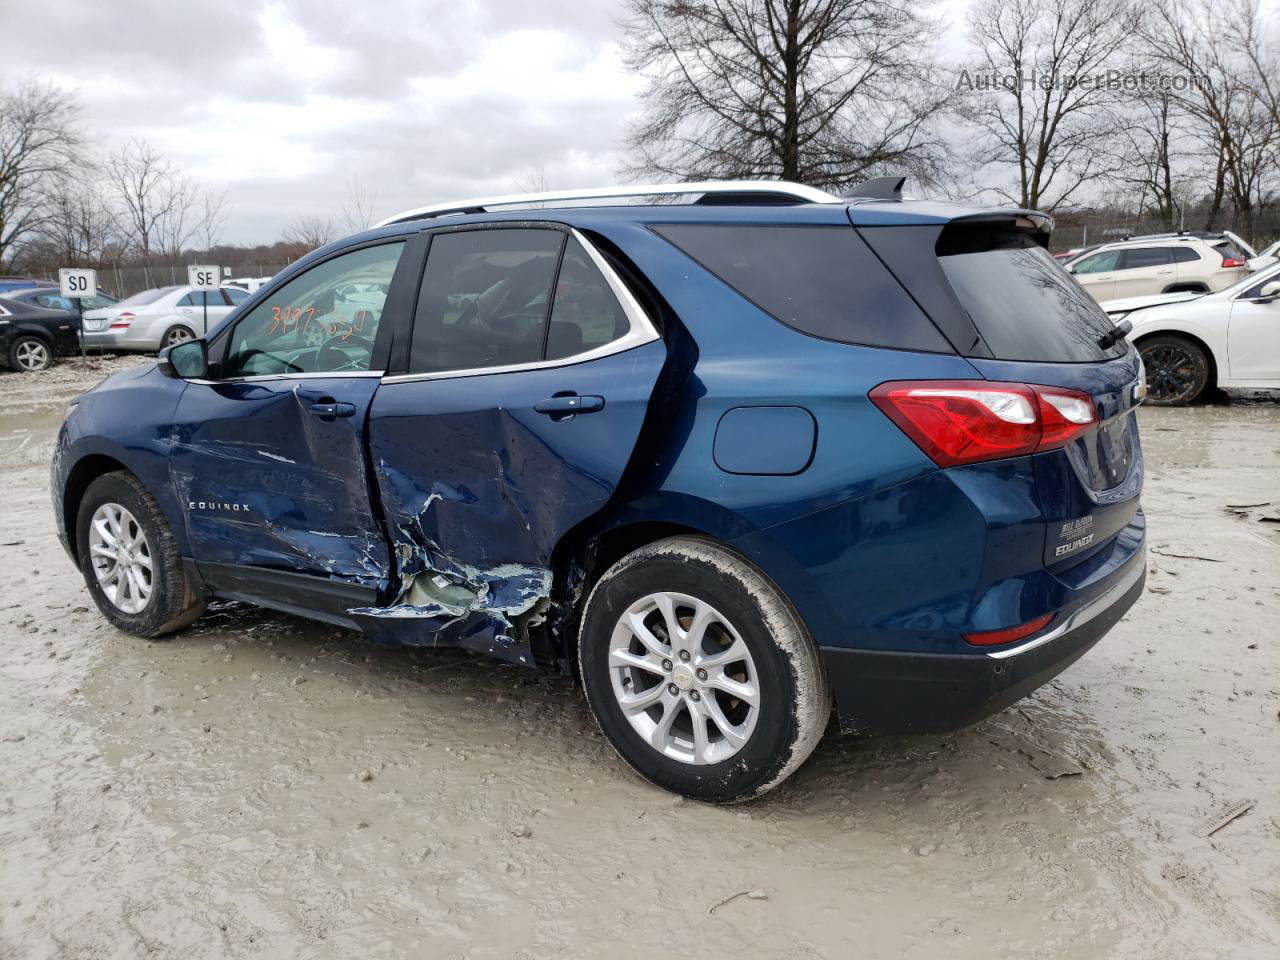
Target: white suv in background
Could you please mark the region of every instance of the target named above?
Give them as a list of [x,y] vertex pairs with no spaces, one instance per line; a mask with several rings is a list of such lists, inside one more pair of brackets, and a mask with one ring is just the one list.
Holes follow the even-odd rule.
[[1176,236],[1134,239],[1105,245],[1070,262],[1066,267],[1096,301],[1103,302],[1117,299],[1186,291],[1204,293],[1222,290],[1248,275],[1247,254],[1237,248],[1228,237],[1204,239],[1204,237]]

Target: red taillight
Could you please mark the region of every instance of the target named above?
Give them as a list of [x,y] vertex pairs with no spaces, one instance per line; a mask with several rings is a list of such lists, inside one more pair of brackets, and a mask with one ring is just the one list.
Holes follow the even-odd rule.
[[1237,268],[1246,266],[1246,261],[1240,258],[1228,257],[1223,257],[1222,264],[1223,268]]
[[129,327],[131,322],[135,315],[129,312],[124,312],[115,317],[109,326],[113,329],[123,329]]
[[870,391],[870,399],[939,466],[948,467],[968,463],[1019,456],[1060,446],[1097,425],[1097,418],[1092,399],[1085,393],[1062,388],[987,381],[916,381],[883,383]]
[[972,645],[989,646],[1006,644],[1022,639],[1043,629],[1054,616],[1050,613],[1018,626],[990,631],[963,633],[964,640]]

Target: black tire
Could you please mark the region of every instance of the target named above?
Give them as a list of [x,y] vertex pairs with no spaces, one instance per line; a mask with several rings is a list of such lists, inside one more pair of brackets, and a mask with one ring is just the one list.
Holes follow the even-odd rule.
[[196,339],[196,334],[192,329],[184,325],[179,324],[168,329],[161,341],[161,349],[169,347],[185,342]]
[[[100,611],[117,628],[137,636],[155,637],[181,629],[196,620],[205,610],[205,602],[186,575],[177,544],[164,517],[154,499],[132,474],[121,471],[102,475],[89,485],[79,506],[76,523],[77,554],[86,584]],[[152,565],[150,581],[151,593],[144,608],[134,614],[118,608],[106,594],[94,570],[90,547],[90,526],[96,511],[104,505],[113,503],[122,506],[132,514],[146,539]]]
[[1158,334],[1144,339],[1138,347],[1145,369],[1148,388],[1146,403],[1156,406],[1182,406],[1197,402],[1210,385],[1210,363],[1204,349],[1190,339],[1173,334]]
[[[761,795],[781,783],[807,759],[821,738],[831,712],[831,696],[819,652],[798,616],[776,586],[745,559],[711,540],[694,537],[673,537],[642,547],[617,562],[598,580],[584,608],[579,646],[579,664],[587,700],[604,736],[631,767],[654,784],[693,799],[721,803],[739,802]],[[650,744],[633,725],[617,699],[609,652],[615,628],[632,605],[663,591],[687,595],[724,613],[751,654],[759,703],[753,728],[737,752],[718,762],[695,763],[672,758]],[[743,710],[747,705],[730,700],[717,699],[719,708]],[[648,693],[654,686],[638,687],[633,679],[629,692]],[[673,721],[673,730],[681,721],[692,722],[688,712]],[[658,679],[657,685],[674,692],[675,686]],[[679,679],[691,682],[687,669],[698,662],[693,660]],[[710,698],[724,696],[703,686]]]
[[48,340],[36,335],[21,335],[12,342],[9,349],[8,360],[11,369],[17,372],[38,372],[49,368],[54,363],[54,349]]

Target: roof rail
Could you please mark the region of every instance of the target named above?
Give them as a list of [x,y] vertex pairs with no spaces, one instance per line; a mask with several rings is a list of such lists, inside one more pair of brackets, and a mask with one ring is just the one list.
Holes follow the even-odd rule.
[[406,210],[380,221],[376,227],[420,219],[487,212],[491,207],[538,204],[551,205],[588,200],[687,195],[702,195],[697,202],[720,203],[740,202],[745,205],[777,203],[838,203],[840,198],[819,189],[785,181],[731,181],[727,180],[656,184],[643,184],[507,195],[443,203]]

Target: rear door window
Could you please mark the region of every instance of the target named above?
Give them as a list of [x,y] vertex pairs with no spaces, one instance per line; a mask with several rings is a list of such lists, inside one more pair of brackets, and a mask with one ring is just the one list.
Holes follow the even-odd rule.
[[1187,246],[1173,248],[1173,257],[1175,262],[1196,262],[1202,259],[1198,252],[1194,248]]
[[419,373],[462,371],[531,363],[542,360],[556,274],[566,234],[554,229],[500,228],[436,234],[431,240],[414,322],[411,351],[411,372]]
[[[1125,338],[1103,350],[1097,340],[1112,331],[1115,326],[1088,293],[1056,264],[1049,253],[1026,230],[979,228],[957,225],[943,230],[937,243],[938,260],[955,294],[996,359],[1038,362],[1091,362],[1123,356],[1128,346]],[[1111,250],[1094,257],[1117,254]]]
[[853,229],[843,227],[699,224],[660,224],[651,228],[746,298],[784,324],[812,336],[846,343],[930,352],[953,352],[949,343]]
[[1162,247],[1154,247],[1152,248],[1132,248],[1124,251],[1121,269],[1128,270],[1138,269],[1168,265],[1172,263],[1172,252],[1170,248]]

